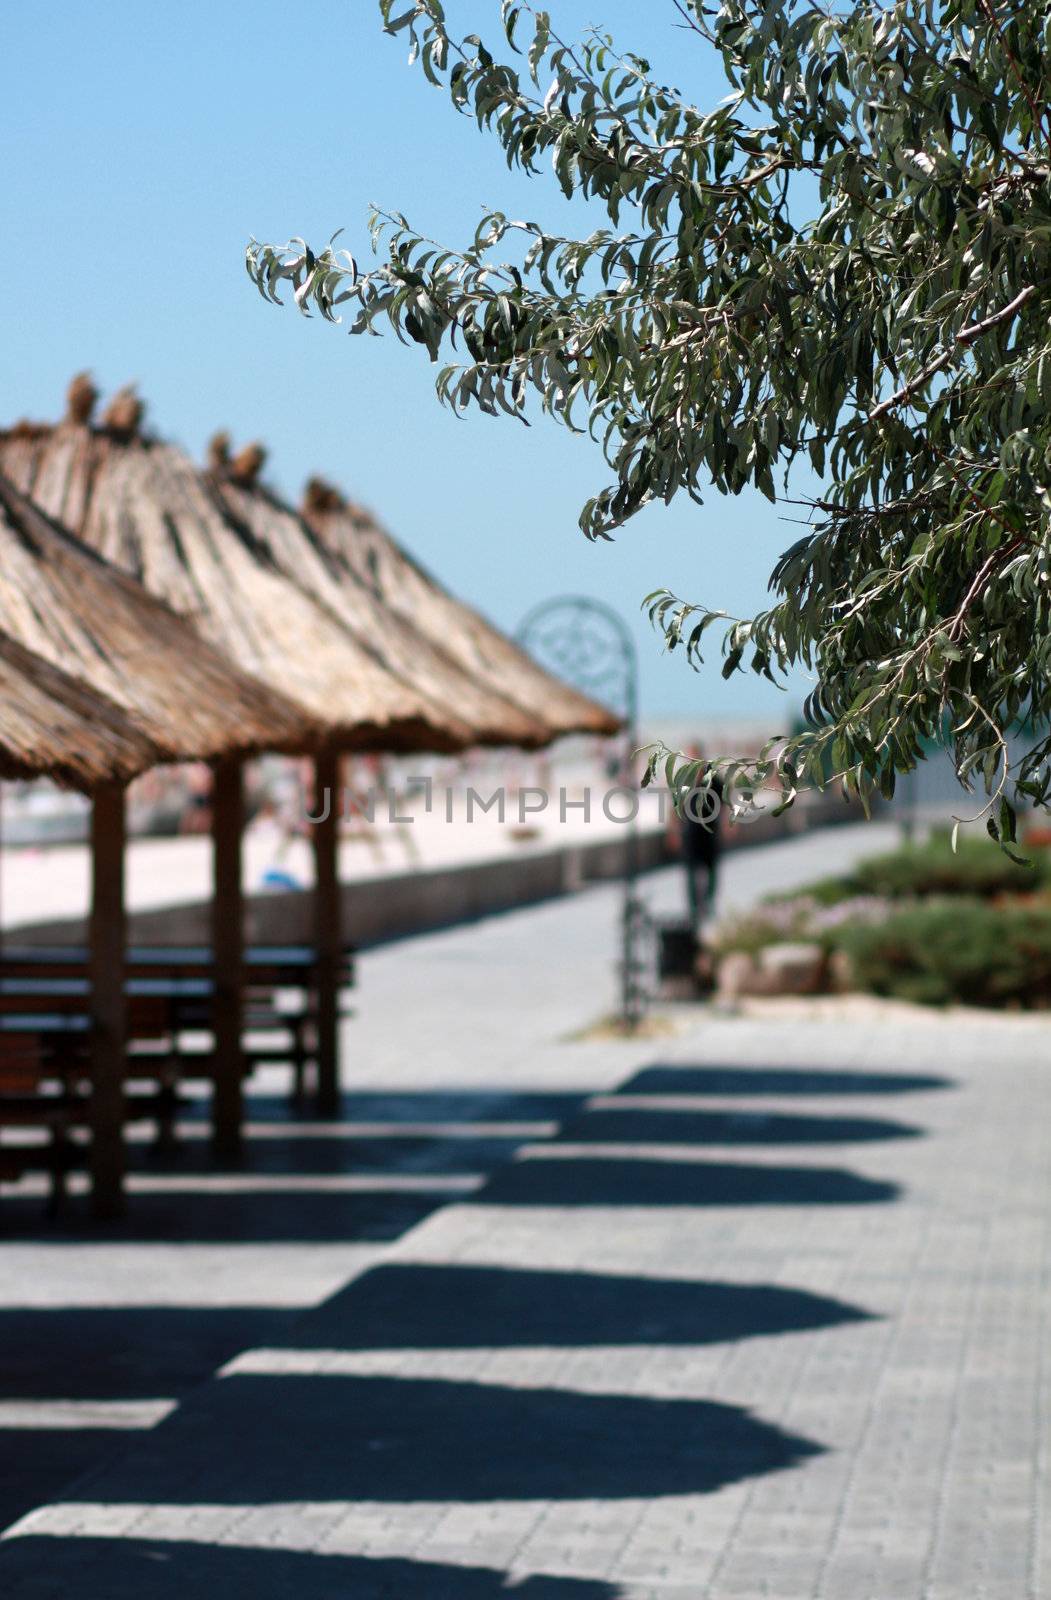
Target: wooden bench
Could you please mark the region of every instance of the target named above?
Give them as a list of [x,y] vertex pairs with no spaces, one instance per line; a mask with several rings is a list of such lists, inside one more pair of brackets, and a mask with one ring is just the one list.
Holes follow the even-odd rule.
[[[0,1031],[0,1182],[14,1182],[29,1171],[44,1170],[51,1177],[47,1213],[55,1216],[64,1198],[67,1175],[75,1161],[72,1138],[73,1118],[67,1095],[42,1093],[45,1069],[40,1035],[31,1029],[13,1027]],[[1,1137],[6,1129],[39,1130],[49,1135],[46,1143],[4,1144]]]
[[[7,946],[0,949],[0,1182],[14,1181],[29,1171],[46,1171],[50,1177],[48,1212],[53,1214],[62,1203],[69,1171],[88,1165],[91,1146],[83,1136],[91,1121],[91,1025],[87,951],[82,947]],[[205,946],[131,948],[127,960],[127,1031],[125,1121],[154,1120],[160,1146],[173,1144],[181,1081],[216,1081],[212,1019],[214,1000],[211,951]],[[250,946],[244,959],[244,1053],[246,1074],[262,1063],[286,1063],[292,1067],[294,1099],[304,1096],[307,1069],[316,1058],[317,985],[315,956],[310,946]],[[345,950],[338,975],[341,988],[352,987],[355,979],[353,950]],[[4,1132],[40,1131],[47,1138],[14,1142],[3,1138]]]
[[[202,946],[170,947],[134,947],[128,954],[126,1078],[129,1084],[145,1081],[157,1086],[150,1092],[128,1090],[126,1102],[128,1120],[155,1119],[160,1146],[174,1143],[180,1081],[215,1081],[215,1060],[211,1029],[214,994],[209,950]],[[9,1060],[19,1028],[25,1047],[33,1052],[31,1095],[48,1090],[48,1116],[57,1115],[56,1093],[66,1094],[67,1123],[85,1124],[91,1086],[90,992],[86,951],[81,947],[7,947],[0,951],[0,1023]],[[314,952],[307,946],[255,946],[245,952],[244,1049],[246,1075],[261,1064],[287,1064],[292,1068],[294,1100],[303,1100],[307,1069],[314,1058],[313,1030],[317,1013]],[[342,988],[354,983],[354,955],[347,949],[339,970]]]
[[[314,1056],[312,1034],[316,1020],[316,959],[312,948],[304,945],[260,945],[247,948],[244,966],[244,1045],[248,1069],[264,1063],[289,1063],[293,1070],[293,1095],[298,1100],[304,1095],[306,1070]],[[169,1035],[176,1041],[172,1054],[182,1062],[185,1076],[212,1077],[209,1052],[182,1045],[179,1035],[210,1031],[212,997],[211,954],[207,946],[137,946],[128,951],[129,1005],[129,1049],[134,1055],[139,1040]],[[9,983],[18,981],[65,984],[79,981],[87,995],[87,952],[80,946],[7,946],[0,953],[0,969]],[[356,975],[353,949],[344,950],[337,979],[341,990],[353,987]],[[151,997],[156,1007],[155,1016],[150,1013]]]

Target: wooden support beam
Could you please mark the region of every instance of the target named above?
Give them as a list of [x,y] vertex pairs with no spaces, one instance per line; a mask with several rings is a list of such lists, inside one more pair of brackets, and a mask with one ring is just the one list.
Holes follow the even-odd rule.
[[212,930],[214,996],[213,1001],[214,1064],[213,1137],[217,1153],[227,1159],[236,1158],[241,1149],[244,1070],[243,1033],[244,948],[242,868],[242,846],[244,823],[243,758],[231,756],[213,762],[212,809],[213,869]]
[[89,968],[92,1026],[91,1049],[92,1090],[90,1107],[92,1204],[96,1216],[111,1219],[123,1213],[125,1164],[124,1125],[126,1030],[125,964],[126,918],[124,896],[125,832],[125,790],[118,781],[100,785],[93,794],[90,835],[92,883],[89,943]]
[[339,784],[341,762],[336,750],[326,749],[315,758],[315,794],[313,815],[322,819],[312,823],[315,866],[314,914],[317,996],[317,1106],[322,1115],[335,1115],[340,1107],[338,982],[342,951],[341,902],[338,876],[338,835],[341,800]]

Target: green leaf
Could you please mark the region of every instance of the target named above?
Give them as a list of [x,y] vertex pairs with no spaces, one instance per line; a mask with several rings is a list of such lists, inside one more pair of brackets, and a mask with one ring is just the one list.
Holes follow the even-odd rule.
[[[1051,803],[1051,216],[1046,173],[1051,0],[1002,12],[980,0],[898,0],[890,10],[851,0],[835,13],[782,0],[720,0],[695,12],[730,91],[696,104],[598,31],[563,40],[522,0],[501,0],[503,57],[476,35],[452,36],[439,0],[383,0],[379,14],[388,31],[409,36],[425,77],[517,168],[567,197],[554,232],[486,206],[480,231],[457,248],[437,246],[396,211],[373,213],[374,261],[363,271],[335,250],[250,243],[245,268],[263,299],[277,303],[287,281],[299,310],[333,321],[352,299],[351,334],[391,332],[439,362],[438,396],[455,410],[519,418],[537,400],[547,419],[589,432],[606,464],[578,519],[589,540],[608,539],[645,507],[683,497],[706,508],[701,532],[731,554],[717,563],[698,545],[698,583],[735,560],[736,497],[761,493],[806,533],[773,567],[768,599],[744,619],[656,592],[645,601],[653,625],[697,668],[709,626],[725,621],[723,676],[747,666],[777,682],[793,671],[811,679],[805,710],[783,748],[800,784],[841,780],[866,805],[933,750],[947,751],[964,786],[982,790],[996,837],[1010,850],[1017,826],[1002,791],[1038,809]],[[516,39],[530,19],[524,72]],[[715,515],[711,490],[729,502]]]

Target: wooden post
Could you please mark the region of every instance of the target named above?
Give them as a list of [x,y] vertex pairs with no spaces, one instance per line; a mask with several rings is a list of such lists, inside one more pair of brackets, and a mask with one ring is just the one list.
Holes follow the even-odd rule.
[[317,996],[317,1106],[322,1115],[336,1115],[340,1104],[338,985],[342,952],[341,905],[338,871],[338,836],[341,801],[339,790],[340,759],[335,749],[326,749],[316,756],[313,815],[323,819],[312,823],[315,864],[314,920]]
[[214,1074],[213,1109],[213,1138],[217,1153],[228,1159],[237,1158],[241,1149],[244,1067],[242,1030],[244,961],[242,866],[242,841],[244,821],[243,758],[232,756],[217,759],[213,764],[212,809],[213,869],[212,915]]
[[125,969],[126,920],[124,899],[125,793],[120,782],[106,782],[94,791],[91,818],[92,901],[90,910],[89,969],[91,1000],[91,1176],[93,1209],[99,1218],[113,1218],[123,1213],[125,1161],[124,1136],[126,1026]]

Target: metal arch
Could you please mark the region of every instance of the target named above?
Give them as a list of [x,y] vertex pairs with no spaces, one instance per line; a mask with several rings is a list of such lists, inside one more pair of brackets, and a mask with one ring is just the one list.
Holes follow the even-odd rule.
[[[638,691],[638,659],[634,638],[620,614],[604,603],[582,595],[558,596],[531,609],[519,627],[518,639],[541,663],[551,666],[576,687],[605,703],[624,716],[628,736],[633,748],[637,733]],[[610,667],[620,664],[620,679],[610,677]],[[608,691],[617,691],[615,699]]]
[[[576,688],[620,714],[624,719],[621,782],[634,787],[631,758],[638,744],[638,657],[635,641],[623,618],[612,607],[584,595],[557,596],[530,609],[518,628],[517,640],[536,660]],[[644,977],[646,966],[641,950],[649,919],[636,890],[639,873],[639,839],[637,808],[628,826],[624,850],[621,977],[621,1020],[626,1031],[633,1031],[642,1019],[649,996]]]

